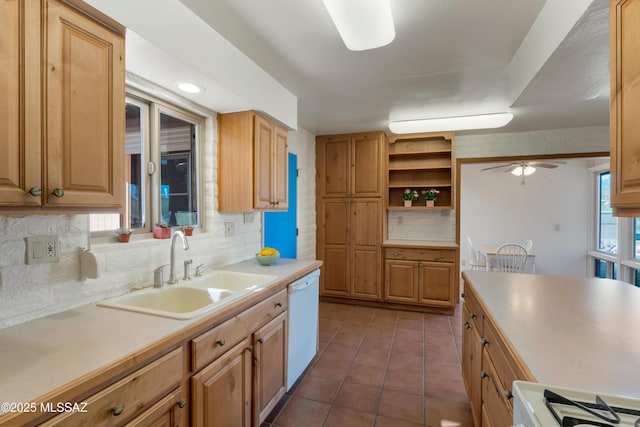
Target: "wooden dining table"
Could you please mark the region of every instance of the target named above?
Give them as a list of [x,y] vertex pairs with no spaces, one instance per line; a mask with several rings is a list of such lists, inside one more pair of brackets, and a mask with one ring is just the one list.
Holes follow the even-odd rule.
[[[497,251],[500,246],[490,245],[481,245],[477,247],[478,252],[484,256],[486,264],[486,270],[491,272],[491,262],[496,256]],[[527,252],[527,260],[525,266],[525,273],[529,269],[532,274],[535,274],[535,262],[536,254],[532,252]]]

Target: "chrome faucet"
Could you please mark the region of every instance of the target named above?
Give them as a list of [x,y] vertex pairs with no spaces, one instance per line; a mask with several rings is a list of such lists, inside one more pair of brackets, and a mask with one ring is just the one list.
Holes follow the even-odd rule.
[[189,249],[189,246],[186,237],[182,231],[175,231],[172,237],[171,243],[170,260],[170,277],[166,284],[174,284],[178,282],[175,271],[175,243],[178,237],[182,238],[183,248],[185,251]]

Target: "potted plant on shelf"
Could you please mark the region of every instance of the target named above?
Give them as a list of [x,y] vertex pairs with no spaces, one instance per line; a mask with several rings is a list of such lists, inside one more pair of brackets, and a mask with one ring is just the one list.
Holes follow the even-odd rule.
[[132,235],[132,230],[128,228],[120,228],[116,230],[116,232],[118,236],[118,241],[124,243],[130,242],[129,241],[131,233]]
[[183,231],[186,237],[187,236],[192,236],[194,227],[191,225],[187,225],[183,227]]
[[422,193],[426,200],[426,206],[429,207],[434,207],[435,203],[436,202],[438,198],[439,190],[432,188],[428,190],[423,190]]
[[155,224],[154,233],[154,238],[159,239],[167,239],[171,238],[171,228],[165,223],[157,223]]
[[411,207],[414,200],[418,200],[419,196],[417,191],[406,188],[402,196],[404,202],[404,206],[407,207]]

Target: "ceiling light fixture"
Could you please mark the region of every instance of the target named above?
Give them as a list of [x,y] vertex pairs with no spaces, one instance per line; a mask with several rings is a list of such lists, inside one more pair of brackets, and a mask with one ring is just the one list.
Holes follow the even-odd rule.
[[527,164],[524,164],[517,167],[511,171],[512,174],[516,176],[528,176],[532,174],[536,171],[536,168],[531,166]]
[[417,133],[424,132],[454,131],[484,129],[503,127],[511,121],[514,116],[510,113],[495,113],[493,114],[442,118],[398,121],[391,121],[389,124],[389,130],[395,134]]
[[323,0],[326,7],[346,47],[353,51],[362,51],[384,46],[392,42],[396,36],[389,0]]
[[182,82],[178,83],[177,87],[184,92],[194,94],[202,92],[204,89],[201,87],[192,83],[186,82]]

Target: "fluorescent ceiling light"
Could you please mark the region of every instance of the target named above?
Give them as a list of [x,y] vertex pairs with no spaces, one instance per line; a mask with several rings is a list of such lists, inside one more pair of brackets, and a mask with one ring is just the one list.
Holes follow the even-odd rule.
[[192,83],[186,82],[180,82],[182,83],[178,83],[177,87],[181,90],[188,93],[192,93],[193,94],[202,92],[204,89],[201,87]]
[[389,128],[393,133],[398,134],[428,132],[451,131],[496,128],[502,127],[509,123],[514,116],[510,113],[496,113],[494,114],[443,118],[399,121],[393,121],[389,123]]
[[343,41],[348,49],[355,51],[359,51],[372,49],[387,45],[395,39],[395,30],[389,0],[323,0],[325,5]]
[[536,168],[528,165],[521,165],[512,170],[511,173],[516,176],[520,176],[525,175],[523,176],[528,176],[532,174],[536,171]]

